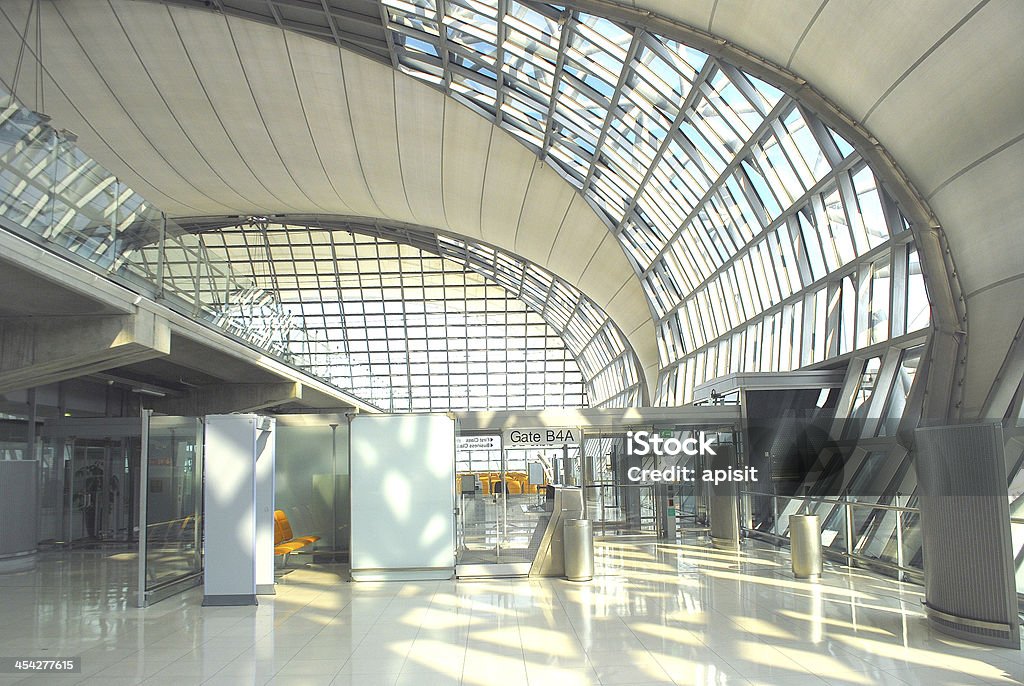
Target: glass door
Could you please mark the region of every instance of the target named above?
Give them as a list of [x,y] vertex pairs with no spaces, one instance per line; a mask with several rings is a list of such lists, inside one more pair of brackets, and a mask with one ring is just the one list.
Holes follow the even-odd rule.
[[[496,556],[499,563],[532,563],[536,554],[547,518],[545,485],[552,482],[553,469],[546,469],[544,465],[553,465],[560,459],[565,462],[562,449],[531,449],[527,450],[502,450],[500,480],[495,484],[498,494],[498,535],[496,539]],[[534,466],[533,473],[545,475],[539,484],[534,477],[532,484],[530,478],[531,464],[540,466],[539,470]]]
[[546,496],[546,485],[565,482],[565,478],[579,478],[579,448],[533,449],[505,450],[496,448],[459,451],[456,458],[456,492],[458,496],[457,537],[458,542],[457,575],[462,577],[475,576],[515,576],[528,574],[539,547],[550,513]]
[[146,410],[143,420],[143,450],[140,474],[140,520],[144,526],[145,535],[139,536],[139,584],[138,605],[142,607],[199,583],[202,571],[202,508],[203,504],[202,423],[197,417],[154,417]]
[[[138,437],[126,436],[118,438],[81,436],[68,438],[62,442],[63,459],[57,460],[55,450],[43,449],[42,477],[43,509],[47,516],[41,534],[44,539],[58,539],[74,547],[95,547],[99,545],[124,544],[133,541],[137,524],[134,489],[140,446]],[[62,481],[64,485],[63,503],[56,502],[56,489]],[[62,510],[61,534],[57,534],[55,515]],[[56,471],[63,465],[63,479]],[[93,420],[98,424],[103,420]]]
[[456,451],[457,537],[457,566],[497,563],[500,548],[498,539],[499,523],[499,490],[494,487],[501,479],[502,451],[498,449],[486,448]]
[[631,455],[627,445],[628,439],[625,430],[598,434],[587,434],[584,438],[583,459],[587,461],[584,494],[589,517],[594,523],[594,527],[604,533],[618,533],[627,534],[650,533],[656,531],[656,499],[653,486],[639,483],[629,479],[629,469],[635,467],[642,469],[655,467],[655,458]]

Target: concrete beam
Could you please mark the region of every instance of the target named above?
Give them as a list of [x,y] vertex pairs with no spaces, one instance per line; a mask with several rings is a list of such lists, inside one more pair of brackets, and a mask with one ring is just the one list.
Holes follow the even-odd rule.
[[210,414],[247,413],[291,402],[302,402],[303,388],[301,383],[283,382],[281,383],[256,383],[222,384],[201,387],[193,389],[185,396],[176,398],[167,398],[148,397],[143,399],[144,406],[162,414],[184,416],[204,416]]
[[140,310],[133,314],[57,317],[17,317],[0,320],[0,393],[62,381],[169,354],[170,350],[170,324],[152,311]]

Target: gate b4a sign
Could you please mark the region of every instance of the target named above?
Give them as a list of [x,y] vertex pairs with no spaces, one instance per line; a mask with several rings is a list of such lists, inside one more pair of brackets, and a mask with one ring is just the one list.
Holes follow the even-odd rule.
[[525,428],[505,429],[502,433],[502,444],[505,449],[547,447],[579,446],[582,432],[578,427],[538,427],[536,428]]

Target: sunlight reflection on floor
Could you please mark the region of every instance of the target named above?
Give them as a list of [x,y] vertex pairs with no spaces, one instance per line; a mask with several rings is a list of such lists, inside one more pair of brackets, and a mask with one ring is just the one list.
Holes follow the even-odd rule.
[[[276,596],[262,598],[257,608],[201,608],[201,590],[190,591],[141,611],[128,607],[127,598],[136,564],[130,555],[46,554],[34,572],[0,577],[0,603],[6,620],[0,627],[0,655],[48,653],[82,656],[83,672],[44,682],[103,684],[274,684],[532,686],[579,686],[625,684],[749,685],[832,684],[1015,684],[1024,677],[1021,653],[958,642],[930,630],[923,619],[920,588],[855,570],[829,567],[820,585],[792,579],[787,553],[748,540],[739,554],[706,549],[695,536],[673,545],[645,537],[598,540],[594,581],[580,584],[556,579],[525,579],[354,584],[343,581],[344,569],[336,565],[302,565],[279,579]],[[0,675],[0,686],[17,682],[22,678]],[[97,590],[100,578],[114,590]]]

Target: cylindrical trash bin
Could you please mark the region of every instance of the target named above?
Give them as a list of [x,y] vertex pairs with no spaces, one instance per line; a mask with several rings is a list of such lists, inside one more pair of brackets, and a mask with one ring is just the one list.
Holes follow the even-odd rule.
[[816,515],[790,515],[789,520],[791,547],[791,560],[793,573],[796,578],[806,579],[817,582],[822,572],[822,554],[820,524],[820,518]]
[[583,519],[567,519],[564,524],[564,562],[566,578],[571,581],[588,581],[593,578],[594,570],[594,557],[592,527],[592,521]]

